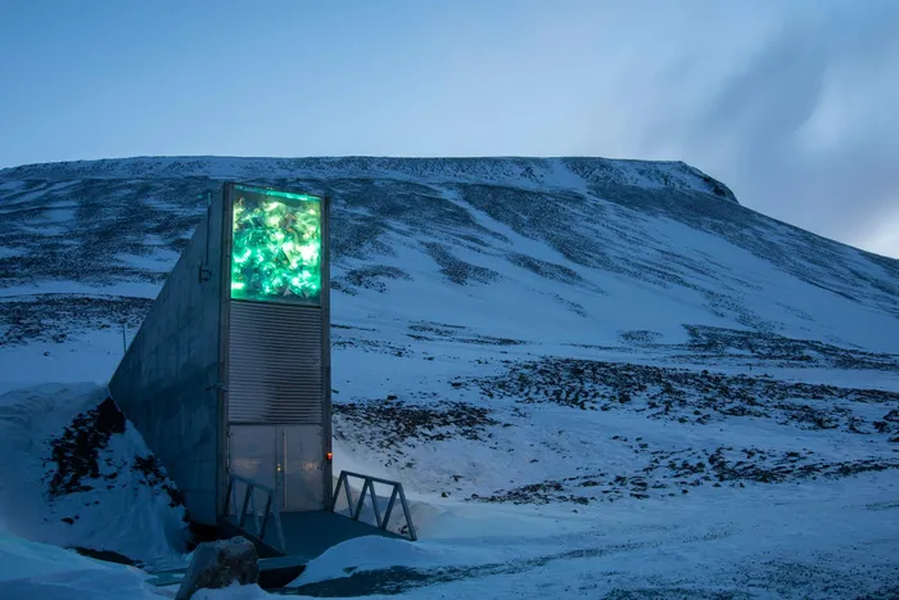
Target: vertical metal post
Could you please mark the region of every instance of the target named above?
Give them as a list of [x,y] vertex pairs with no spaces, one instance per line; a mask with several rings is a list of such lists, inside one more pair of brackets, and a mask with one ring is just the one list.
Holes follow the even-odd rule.
[[[273,500],[273,494],[269,494],[265,505],[262,524],[261,529],[258,533],[259,539],[265,541],[265,534],[267,529],[268,521],[271,517],[271,512]],[[282,546],[283,548],[283,541]]]
[[394,486],[391,494],[385,511],[382,529],[386,530],[398,495],[399,487]]
[[322,258],[321,278],[322,344],[322,362],[323,412],[322,433],[323,441],[322,446],[324,506],[331,506],[335,500],[332,496],[333,484],[333,462],[327,458],[332,455],[331,372],[330,324],[330,215],[331,195],[327,192],[322,195],[321,220]]
[[249,482],[246,482],[246,492],[244,496],[239,520],[238,524],[242,529],[245,524],[247,510],[249,505],[251,496],[253,493],[253,484]]
[[[223,494],[230,478],[230,436],[228,387],[229,379],[230,327],[230,305],[232,230],[232,196],[231,189],[233,184],[229,182],[223,185],[220,200],[221,204],[218,208],[222,221],[219,226],[217,235],[221,236],[219,262],[220,272],[213,275],[219,279],[221,290],[219,312],[218,369],[217,408],[218,412],[216,425],[217,447],[216,490],[219,495]],[[218,497],[219,502],[225,501],[223,497]],[[211,218],[212,211],[208,214]]]
[[282,452],[281,463],[283,467],[280,474],[281,476],[280,480],[282,491],[282,497],[281,506],[286,510],[289,506],[289,502],[286,481],[286,472],[288,468],[287,441],[287,427],[278,427],[281,431]]
[[212,196],[211,192],[207,192],[206,197],[206,207],[207,211],[206,228],[205,263],[204,265],[208,270],[209,264],[210,241],[212,222],[211,224],[212,201]]

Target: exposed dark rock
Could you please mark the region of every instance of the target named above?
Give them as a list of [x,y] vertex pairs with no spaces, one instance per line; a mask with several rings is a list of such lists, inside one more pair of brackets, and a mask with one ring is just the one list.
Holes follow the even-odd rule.
[[138,567],[142,566],[142,563],[115,551],[100,549],[96,549],[79,546],[70,548],[79,554],[85,556],[99,560],[112,563]]
[[93,489],[93,485],[88,481],[100,478],[99,452],[107,447],[111,435],[125,433],[125,416],[110,397],[96,407],[76,416],[60,437],[51,440],[50,445],[52,450],[50,460],[55,466],[55,470],[50,479],[48,491],[51,497],[55,497]]
[[878,353],[840,347],[815,340],[794,339],[772,333],[750,330],[739,330],[701,325],[683,325],[690,336],[690,341],[683,346],[692,361],[731,357],[745,362],[747,351],[754,361],[769,365],[830,367],[844,369],[899,370],[899,355]]
[[160,489],[167,493],[170,499],[170,507],[184,506],[184,499],[183,495],[176,487],[155,455],[151,455],[147,457],[135,456],[133,465],[133,469],[143,475],[143,484]]
[[446,245],[435,242],[426,242],[422,244],[428,254],[433,258],[440,268],[441,273],[451,282],[458,285],[466,285],[474,283],[486,284],[492,282],[500,277],[498,273],[492,269],[472,264],[457,258]]
[[[611,502],[627,497],[643,500],[654,496],[671,496],[669,486],[678,486],[684,495],[690,488],[710,484],[718,489],[724,484],[743,488],[748,483],[773,484],[821,478],[842,478],[866,472],[899,469],[899,459],[867,459],[831,462],[819,459],[812,452],[778,451],[750,448],[720,447],[710,453],[699,450],[667,451],[657,450],[651,452],[649,462],[636,476],[614,475],[603,472],[594,472],[519,486],[472,500],[487,502],[508,502],[516,504],[545,504],[553,502],[566,502],[580,504],[599,502]],[[588,488],[593,495],[585,496],[576,492]]]
[[407,448],[418,442],[431,442],[459,438],[475,441],[484,440],[485,429],[500,424],[490,416],[490,410],[460,402],[439,402],[426,406],[408,404],[398,400],[378,400],[361,403],[342,403],[333,405],[334,411],[338,417],[335,423],[335,435],[339,438],[355,427],[365,428],[373,436],[370,443],[382,449],[391,449],[391,457],[387,464],[395,463]]
[[387,293],[388,287],[384,280],[412,280],[411,276],[401,269],[395,267],[380,265],[371,265],[349,270],[343,275],[346,285],[341,282],[340,291],[346,291],[347,287],[354,288],[362,288],[374,290],[381,293]]
[[730,417],[756,417],[769,418],[804,429],[840,429],[856,433],[865,433],[858,427],[859,417],[853,413],[852,404],[899,403],[899,393],[875,389],[855,389],[823,384],[778,381],[762,376],[737,375],[626,363],[616,363],[567,358],[547,357],[536,361],[513,363],[500,375],[474,379],[470,382],[453,382],[454,387],[476,385],[483,395],[492,399],[507,398],[521,404],[553,403],[583,410],[632,410],[651,418],[706,425]]
[[122,327],[137,328],[153,303],[152,299],[121,297],[87,297],[74,294],[60,294],[49,297],[33,297],[0,299],[0,326],[6,325],[7,329],[0,338],[0,345],[22,345],[38,341],[62,343],[74,335],[88,331]]
[[201,589],[219,589],[227,587],[234,583],[245,585],[257,583],[259,579],[258,557],[255,546],[248,539],[236,537],[229,540],[201,543],[196,549],[187,571],[176,595],[176,600],[189,600],[195,592]]

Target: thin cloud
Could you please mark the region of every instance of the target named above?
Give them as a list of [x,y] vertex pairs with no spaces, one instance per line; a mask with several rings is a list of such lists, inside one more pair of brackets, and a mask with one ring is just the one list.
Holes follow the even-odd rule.
[[733,65],[732,73],[720,81],[717,89],[690,114],[676,116],[679,125],[653,124],[646,139],[655,147],[679,147],[687,160],[714,173],[734,188],[744,204],[834,238],[899,257],[899,245],[884,230],[884,219],[896,219],[894,225],[899,228],[899,215],[893,211],[899,200],[899,121],[894,110],[899,104],[899,4],[870,2],[849,6],[845,4],[821,4],[795,15],[750,58]]

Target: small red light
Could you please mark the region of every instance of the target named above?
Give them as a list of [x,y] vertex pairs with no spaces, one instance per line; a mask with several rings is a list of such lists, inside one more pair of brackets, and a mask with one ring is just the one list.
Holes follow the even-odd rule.
[[333,458],[333,453],[331,452],[327,452],[326,457],[328,461],[331,461]]

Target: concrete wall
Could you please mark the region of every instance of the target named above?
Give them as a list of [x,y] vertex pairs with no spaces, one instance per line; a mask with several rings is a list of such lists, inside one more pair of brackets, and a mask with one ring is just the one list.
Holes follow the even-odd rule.
[[[202,524],[215,525],[223,475],[220,454],[224,435],[222,403],[221,324],[224,279],[222,271],[223,213],[222,198],[216,198],[207,217],[201,223],[168,279],[108,386],[113,398],[140,432],[151,450],[156,454],[185,497],[191,519]],[[201,283],[199,275],[203,263],[209,270],[209,277]],[[207,231],[209,232],[208,263],[207,256]]]

